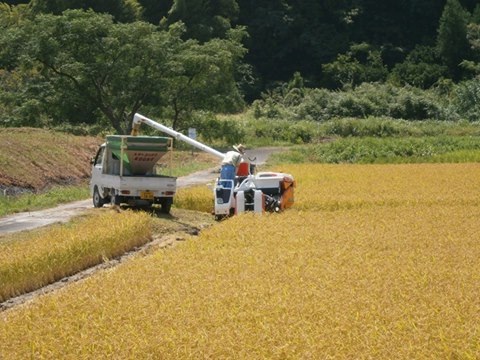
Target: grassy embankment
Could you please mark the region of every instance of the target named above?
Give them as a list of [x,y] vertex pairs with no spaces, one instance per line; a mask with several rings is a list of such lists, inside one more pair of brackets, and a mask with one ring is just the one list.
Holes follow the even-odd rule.
[[[301,165],[283,165],[273,169],[291,173],[298,181],[295,206],[284,213],[261,216],[249,214],[232,218],[202,232],[200,237],[181,243],[173,249],[135,258],[114,270],[98,274],[61,292],[42,297],[26,306],[0,314],[0,357],[5,358],[202,358],[417,358],[478,358],[480,354],[478,339],[480,303],[478,295],[480,247],[478,241],[479,186],[480,168],[475,164],[325,165]],[[196,189],[187,189],[184,197],[193,203],[200,202],[204,195]]]
[[12,129],[0,129],[0,188],[2,192],[0,196],[0,216],[15,212],[32,210],[54,206],[59,203],[82,199],[88,197],[88,191],[85,185],[90,172],[90,159],[95,153],[97,147],[101,142],[101,138],[76,136],[39,129],[25,128],[14,128]]

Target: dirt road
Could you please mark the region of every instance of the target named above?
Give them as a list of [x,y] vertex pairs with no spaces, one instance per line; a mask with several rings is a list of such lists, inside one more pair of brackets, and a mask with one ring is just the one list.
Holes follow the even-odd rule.
[[[30,230],[55,223],[63,222],[67,222],[72,218],[93,207],[91,199],[88,199],[61,205],[54,208],[43,210],[13,214],[0,219],[0,235],[25,230]],[[219,174],[219,167],[197,172],[177,179],[177,187],[179,188],[209,183],[215,180]],[[282,148],[263,148],[247,150],[246,155],[253,160],[252,162],[258,165],[264,165],[271,153],[282,151]]]

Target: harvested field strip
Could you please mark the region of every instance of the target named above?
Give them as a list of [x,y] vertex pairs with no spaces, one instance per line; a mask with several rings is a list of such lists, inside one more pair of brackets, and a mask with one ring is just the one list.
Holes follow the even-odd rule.
[[[480,297],[480,245],[478,238],[480,227],[478,219],[480,188],[471,185],[478,176],[478,164],[463,167],[463,186],[458,186],[459,168],[446,165],[424,171],[402,165],[399,169],[386,167],[384,173],[375,167],[349,166],[295,166],[282,169],[294,174],[298,182],[296,207],[283,213],[260,216],[249,214],[232,218],[202,232],[201,236],[174,247],[134,260],[23,307],[0,314],[0,358],[90,358],[168,358],[309,359],[324,358],[347,359],[434,359],[455,358],[474,359],[480,357]],[[330,202],[337,190],[343,195],[336,210],[323,207],[321,195],[314,191],[305,196],[311,173],[323,181],[321,191]],[[381,199],[398,199],[394,208],[386,202],[369,202],[367,195],[358,194],[359,188],[383,190]],[[352,208],[342,205],[352,199],[365,205]],[[439,199],[425,182],[437,187]],[[411,189],[402,200],[403,189]],[[445,184],[435,176],[442,173]]]
[[68,225],[61,225],[34,233],[27,233],[12,237],[14,240],[0,243],[0,301],[39,288],[62,278],[99,263],[103,260],[120,255],[136,246],[142,245],[151,239],[150,217],[146,214],[128,212],[120,214],[111,211],[101,214],[97,212],[95,217],[78,220]]

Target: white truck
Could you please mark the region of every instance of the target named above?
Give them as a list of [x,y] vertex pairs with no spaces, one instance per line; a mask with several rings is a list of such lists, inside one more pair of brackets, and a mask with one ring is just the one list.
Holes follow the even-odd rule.
[[163,156],[171,150],[172,139],[168,137],[119,135],[108,135],[105,143],[101,145],[92,161],[92,174],[90,182],[90,190],[94,207],[101,207],[108,202],[117,205],[124,204],[141,207],[150,207],[154,204],[161,205],[160,212],[169,213],[176,190],[176,177],[156,174],[156,164]]

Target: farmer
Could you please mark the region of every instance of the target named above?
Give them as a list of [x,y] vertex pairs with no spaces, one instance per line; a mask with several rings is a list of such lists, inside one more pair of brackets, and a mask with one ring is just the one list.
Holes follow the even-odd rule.
[[[221,169],[220,178],[222,180],[235,180],[236,171],[239,165],[242,161],[246,149],[244,145],[240,144],[233,146],[234,151],[229,151],[226,153],[221,165]],[[220,182],[225,188],[229,188],[232,186],[232,182],[228,181]]]

